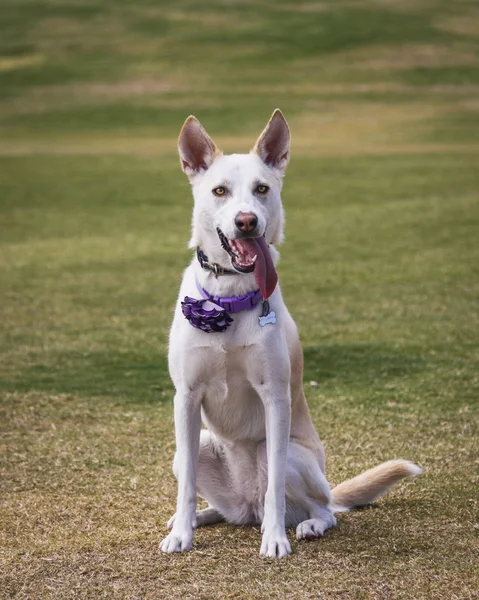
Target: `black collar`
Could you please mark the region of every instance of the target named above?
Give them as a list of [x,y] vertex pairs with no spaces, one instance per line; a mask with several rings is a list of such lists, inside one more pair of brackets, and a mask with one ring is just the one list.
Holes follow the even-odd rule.
[[216,263],[210,263],[207,256],[204,253],[198,246],[197,248],[197,258],[202,268],[211,272],[215,275],[216,278],[221,275],[239,275],[240,273],[236,271],[225,268]]

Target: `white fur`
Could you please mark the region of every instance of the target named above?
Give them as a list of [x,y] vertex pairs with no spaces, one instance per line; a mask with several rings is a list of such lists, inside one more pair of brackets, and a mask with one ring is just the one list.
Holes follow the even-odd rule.
[[[206,333],[193,327],[183,316],[180,302],[187,296],[198,297],[195,277],[210,294],[222,296],[242,295],[258,288],[253,274],[217,277],[202,269],[195,258],[184,273],[170,336],[169,367],[176,390],[174,408],[177,449],[173,469],[178,480],[177,511],[168,524],[172,530],[160,545],[164,552],[184,551],[192,547],[194,527],[224,520],[239,524],[260,524],[263,532],[260,554],[269,557],[284,557],[292,551],[284,527],[296,527],[297,539],[321,536],[327,528],[335,525],[332,494],[324,473],[325,461],[321,443],[311,422],[302,387],[302,358],[296,327],[283,301],[279,284],[268,301],[276,316],[276,324],[259,325],[261,306],[235,314],[233,323],[224,333]],[[200,246],[211,261],[231,270],[230,258],[220,245],[216,226],[230,239],[237,235],[234,220],[237,212],[254,212],[258,218],[258,231],[271,244],[280,243],[283,237],[283,213],[280,196],[283,173],[289,158],[289,130],[282,114],[276,111],[250,154],[223,156],[194,117],[188,118],[180,135],[179,148],[182,167],[192,183],[194,201],[191,247]],[[259,197],[253,191],[259,182],[270,187],[267,197]],[[208,501],[210,508],[196,512],[197,493]],[[225,197],[216,197],[211,191],[220,185],[229,189]],[[274,262],[278,259],[278,252],[270,246]],[[206,428],[200,431],[202,420]]]

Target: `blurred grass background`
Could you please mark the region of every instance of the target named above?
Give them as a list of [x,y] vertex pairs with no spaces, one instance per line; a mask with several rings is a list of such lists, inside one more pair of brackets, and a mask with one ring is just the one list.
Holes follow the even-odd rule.
[[[477,598],[478,434],[479,9],[476,1],[411,0],[271,1],[176,1],[0,0],[0,340],[1,516],[0,588],[5,598],[442,598]],[[169,469],[174,450],[171,385],[166,366],[167,334],[181,274],[189,259],[190,190],[176,158],[176,137],[186,116],[193,112],[225,151],[248,151],[276,106],[284,111],[293,132],[293,153],[283,192],[288,222],[279,273],[283,292],[299,327],[305,354],[305,382],[314,420],[329,453],[328,477],[335,483],[381,461],[400,456],[422,463],[425,476],[394,491],[375,507],[341,516],[339,527],[317,543],[294,545],[295,554],[284,562],[259,560],[259,531],[223,525],[197,531],[194,553],[166,557],[156,550],[175,502],[175,483]]]

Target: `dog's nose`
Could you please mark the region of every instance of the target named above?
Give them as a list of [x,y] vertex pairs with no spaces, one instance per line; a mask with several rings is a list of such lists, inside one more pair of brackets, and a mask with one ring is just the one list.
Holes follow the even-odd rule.
[[241,231],[245,233],[249,233],[255,229],[258,223],[258,217],[253,213],[247,213],[239,212],[235,218],[235,224],[237,228]]

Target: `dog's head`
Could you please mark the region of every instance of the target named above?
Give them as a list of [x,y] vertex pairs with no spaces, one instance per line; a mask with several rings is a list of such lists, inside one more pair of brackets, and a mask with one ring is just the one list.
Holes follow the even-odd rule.
[[276,110],[249,154],[223,155],[195,117],[189,116],[181,131],[179,139],[179,151],[182,168],[192,184],[195,203],[193,215],[191,247],[200,247],[208,256],[210,260],[243,273],[253,272],[265,298],[274,290],[277,278],[268,245],[282,242],[284,219],[280,195],[283,177],[289,158],[290,135],[288,126],[281,112]]

